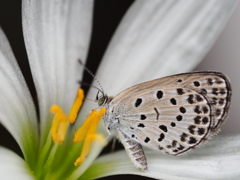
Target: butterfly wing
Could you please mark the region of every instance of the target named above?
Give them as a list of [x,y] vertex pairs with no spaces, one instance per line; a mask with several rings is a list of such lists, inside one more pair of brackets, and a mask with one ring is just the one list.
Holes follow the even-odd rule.
[[115,117],[118,117],[119,124],[118,128],[129,137],[134,139],[135,141],[152,149],[158,149],[172,155],[179,155],[199,145],[210,136],[218,132],[228,113],[231,99],[231,89],[229,81],[222,73],[214,72],[194,72],[192,73],[185,73],[157,79],[133,86],[118,94],[109,104],[114,109]]

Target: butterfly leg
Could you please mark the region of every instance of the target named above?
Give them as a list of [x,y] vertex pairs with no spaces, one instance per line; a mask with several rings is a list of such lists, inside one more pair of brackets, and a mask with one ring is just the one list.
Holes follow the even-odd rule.
[[114,137],[113,140],[111,148],[111,152],[114,152],[115,147],[116,143],[116,137]]
[[135,166],[139,169],[143,171],[147,171],[147,162],[143,149],[141,145],[135,141],[131,139],[125,134],[119,130],[118,132],[118,136],[120,139],[127,152],[128,155]]

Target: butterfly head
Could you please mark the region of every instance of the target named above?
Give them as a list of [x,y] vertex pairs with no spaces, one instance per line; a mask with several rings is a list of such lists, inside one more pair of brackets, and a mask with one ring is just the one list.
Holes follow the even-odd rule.
[[105,94],[101,92],[103,94],[99,95],[99,90],[96,96],[96,100],[95,100],[98,104],[99,107],[104,106],[108,100],[108,96]]

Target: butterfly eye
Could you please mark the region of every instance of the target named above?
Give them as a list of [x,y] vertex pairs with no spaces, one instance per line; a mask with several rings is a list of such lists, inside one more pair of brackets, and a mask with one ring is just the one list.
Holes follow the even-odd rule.
[[98,99],[98,106],[100,106],[104,105],[107,99],[107,97],[105,96],[101,97]]

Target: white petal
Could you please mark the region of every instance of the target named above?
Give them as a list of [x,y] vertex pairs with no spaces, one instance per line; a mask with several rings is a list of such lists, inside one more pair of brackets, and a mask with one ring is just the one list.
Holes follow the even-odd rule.
[[81,59],[84,63],[88,48],[91,31],[92,15],[93,2],[88,0],[73,0],[69,1],[61,0],[54,1],[44,0],[23,0],[22,10],[24,39],[32,73],[38,95],[40,109],[41,123],[41,129],[45,128],[44,136],[46,138],[51,122],[49,115],[49,109],[52,104],[57,104],[64,108],[67,113],[76,95],[77,88],[79,87],[78,80],[81,80],[82,74],[82,69],[77,60]]
[[[116,32],[109,46],[98,71],[97,76],[100,80],[105,90],[108,94],[115,95],[121,91],[135,84],[171,74],[183,72],[191,70],[204,56],[210,48],[225,24],[235,5],[238,0],[210,0],[206,1],[184,0],[167,0],[159,0],[157,1],[136,1],[127,12]],[[96,93],[96,89],[91,97]]]
[[2,147],[0,147],[0,160],[1,158],[0,165],[0,173],[1,179],[10,180],[32,180],[36,179],[29,173],[31,173],[27,166],[26,162],[20,157],[11,151]]
[[[27,153],[30,152],[36,152],[38,140],[37,132],[38,134],[37,119],[35,109],[32,99],[23,77],[21,72],[18,66],[9,44],[4,34],[0,28],[0,92],[0,123],[2,123],[13,136],[19,145],[22,150],[25,157],[28,163],[32,165],[35,158],[35,153]],[[28,162],[31,161],[32,163]]]
[[148,166],[148,172],[142,172],[135,168],[128,158],[125,151],[121,151],[100,157],[95,162],[81,177],[83,179],[95,179],[101,177],[117,174],[134,174],[160,179],[220,179],[239,179],[240,175],[240,134],[236,135],[233,135],[216,137],[212,140],[204,147],[200,149],[195,150],[191,155],[179,157],[171,157],[167,155],[159,154],[159,152],[148,150],[145,151],[147,156]]
[[210,0],[206,1],[184,0],[177,1],[173,0],[164,1],[160,0],[158,1],[136,1],[129,10],[122,21],[111,42],[102,62],[97,74],[106,90],[108,92],[115,94],[134,84],[175,73],[185,72],[191,70],[204,56],[208,51],[225,24],[235,5],[238,0]]

